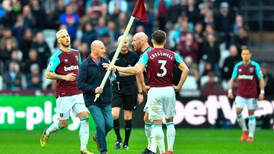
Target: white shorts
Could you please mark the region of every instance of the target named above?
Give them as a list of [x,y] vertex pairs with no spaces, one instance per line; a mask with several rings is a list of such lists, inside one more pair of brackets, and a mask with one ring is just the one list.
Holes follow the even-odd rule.
[[147,110],[149,115],[149,117],[148,117],[150,121],[157,120],[161,120],[165,117],[167,119],[174,117],[176,113],[175,105],[176,101],[175,92],[173,87],[152,87],[148,92],[148,96],[145,108],[144,110],[148,109]]
[[88,112],[88,110],[85,105],[84,101],[83,94],[76,94],[78,95],[66,96],[62,97],[58,97],[56,101],[58,117],[59,120],[65,120],[69,119],[70,113],[70,111],[72,111],[74,116],[75,116],[79,113],[84,112]]
[[240,96],[236,96],[235,102],[234,100],[235,106],[236,108],[240,108],[243,109],[244,107],[244,105],[246,105],[248,110],[253,110],[257,109],[258,105],[257,104],[257,99],[253,98],[245,98]]

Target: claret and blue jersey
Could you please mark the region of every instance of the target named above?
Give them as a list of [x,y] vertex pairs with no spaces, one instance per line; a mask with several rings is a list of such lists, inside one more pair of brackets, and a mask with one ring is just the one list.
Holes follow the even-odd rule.
[[263,77],[260,66],[257,62],[253,61],[252,60],[249,64],[245,64],[241,61],[235,65],[233,71],[232,78],[237,79],[238,83],[237,96],[241,96],[245,98],[257,98],[258,96],[257,90],[258,88],[258,82],[257,80]]
[[[64,75],[71,73],[73,73],[77,75],[79,70],[79,66],[81,63],[81,59],[79,51],[71,49],[71,52],[64,52],[59,49],[51,56],[47,69],[47,71],[54,72],[57,74]],[[81,93],[81,90],[77,88],[76,83],[76,81],[68,81],[58,80],[57,82],[56,93],[56,97],[61,96],[69,96]]]
[[182,58],[176,53],[172,51],[162,48],[154,48],[148,52],[145,52],[141,57],[138,62],[138,64],[141,64],[147,66],[146,68],[147,74],[147,78],[148,84],[152,87],[159,87],[172,86],[173,72],[173,66],[175,65],[182,64],[183,62]]

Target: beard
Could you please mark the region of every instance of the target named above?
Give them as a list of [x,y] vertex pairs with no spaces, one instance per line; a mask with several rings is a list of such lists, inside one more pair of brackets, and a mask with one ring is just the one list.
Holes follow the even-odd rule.
[[61,46],[65,46],[63,47],[68,48],[70,47],[70,44],[67,44],[61,43]]

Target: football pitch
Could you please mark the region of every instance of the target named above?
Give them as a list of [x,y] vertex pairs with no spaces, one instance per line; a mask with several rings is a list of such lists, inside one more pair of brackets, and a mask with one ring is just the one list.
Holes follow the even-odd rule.
[[[236,129],[177,129],[174,154],[274,154],[274,130],[257,130],[255,140],[253,143],[241,142],[239,140],[240,134],[240,130]],[[30,132],[26,131],[0,131],[0,154],[79,154],[79,139],[78,132],[70,132],[66,130],[63,130],[52,135],[46,148],[42,149],[39,144],[39,139],[42,131],[34,131]],[[146,140],[143,129],[133,129],[131,136],[131,141],[128,150],[114,150],[113,146],[115,141],[114,130],[109,133],[107,138],[108,142],[109,154],[140,154],[146,146]],[[88,149],[96,154],[98,154],[95,143],[90,138]],[[90,136],[94,135],[95,131],[91,131]],[[123,129],[121,133],[123,134]]]

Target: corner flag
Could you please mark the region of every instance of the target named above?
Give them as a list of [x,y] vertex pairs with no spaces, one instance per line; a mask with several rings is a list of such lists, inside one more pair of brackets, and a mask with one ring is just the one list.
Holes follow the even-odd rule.
[[135,16],[133,17],[137,18],[142,22],[146,22],[147,20],[147,16],[146,9],[144,5],[144,0],[138,0],[136,5],[133,11],[132,16]]

